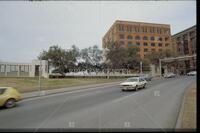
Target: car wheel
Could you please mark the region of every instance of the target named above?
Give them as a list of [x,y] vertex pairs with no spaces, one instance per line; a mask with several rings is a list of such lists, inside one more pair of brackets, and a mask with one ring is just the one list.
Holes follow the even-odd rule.
[[136,84],[135,88],[136,92],[138,90],[138,86]]
[[6,109],[7,108],[11,108],[15,106],[16,104],[16,100],[14,99],[8,99],[5,104]]
[[144,89],[146,86],[146,82],[143,87]]

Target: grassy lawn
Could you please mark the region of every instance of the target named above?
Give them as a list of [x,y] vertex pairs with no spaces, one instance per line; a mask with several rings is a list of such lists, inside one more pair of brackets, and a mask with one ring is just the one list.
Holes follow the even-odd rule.
[[197,85],[193,84],[188,93],[185,100],[183,113],[181,127],[185,129],[196,129],[196,118],[197,120],[196,113],[197,115],[196,108],[196,86]]
[[[74,78],[56,79],[46,79],[42,78],[41,81],[41,89],[44,90],[55,89],[67,87],[77,86],[93,84],[101,83],[105,83],[119,81],[123,80],[121,79],[113,79],[95,78]],[[10,87],[14,87],[18,89],[20,93],[21,92],[29,92],[38,90],[39,86],[38,78],[0,78],[0,86],[4,87],[8,86]]]

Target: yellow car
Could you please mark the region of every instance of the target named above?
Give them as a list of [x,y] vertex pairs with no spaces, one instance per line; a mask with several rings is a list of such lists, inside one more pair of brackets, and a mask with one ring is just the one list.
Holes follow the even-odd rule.
[[5,106],[7,108],[11,108],[15,106],[17,104],[15,103],[21,100],[21,95],[15,88],[11,87],[0,87],[0,107]]

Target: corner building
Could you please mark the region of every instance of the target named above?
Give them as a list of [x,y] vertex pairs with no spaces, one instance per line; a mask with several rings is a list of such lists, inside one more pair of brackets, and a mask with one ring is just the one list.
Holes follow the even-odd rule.
[[160,24],[150,23],[138,22],[124,21],[118,20],[114,22],[114,23],[107,32],[104,36],[102,40],[102,45],[103,49],[109,48],[108,44],[109,45],[113,42],[115,42],[126,48],[127,48],[134,45],[139,47],[139,53],[138,53],[142,59],[143,59],[148,52],[157,51],[167,50],[171,50],[172,51],[173,49],[171,41],[171,34],[170,25],[168,24]]

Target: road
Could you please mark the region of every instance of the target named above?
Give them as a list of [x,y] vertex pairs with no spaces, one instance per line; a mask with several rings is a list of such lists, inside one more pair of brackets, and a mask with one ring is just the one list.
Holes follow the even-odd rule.
[[118,85],[109,85],[85,90],[70,92],[37,98],[29,99],[19,102],[17,107],[10,109],[0,109],[0,129],[25,128],[30,128],[36,131],[45,128],[96,128],[100,129],[107,128],[155,128],[159,129],[163,131],[168,128],[174,128],[178,117],[180,107],[185,90],[192,82],[196,82],[196,77],[183,76],[178,78],[164,79],[154,80],[147,84],[147,88],[136,91],[122,92]]

